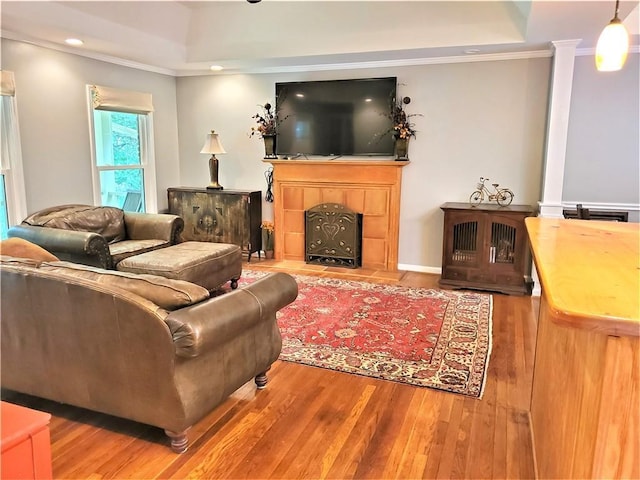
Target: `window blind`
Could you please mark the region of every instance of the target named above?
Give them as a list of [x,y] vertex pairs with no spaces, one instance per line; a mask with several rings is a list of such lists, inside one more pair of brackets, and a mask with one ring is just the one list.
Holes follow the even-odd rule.
[[0,71],[0,88],[1,92],[0,92],[2,96],[15,96],[15,84],[14,73],[10,71],[6,71],[2,70],[4,71]]
[[153,112],[152,95],[148,93],[131,91],[96,85],[91,85],[90,88],[92,98],[93,108],[99,110],[106,110],[142,114]]
[[15,99],[15,81],[13,72],[9,71],[0,71],[0,87],[1,91],[0,104],[0,132],[1,140],[0,163],[0,169],[4,172],[10,171],[12,162],[15,162],[20,154],[18,148],[14,140],[16,138],[17,126],[16,120],[17,116],[14,103]]

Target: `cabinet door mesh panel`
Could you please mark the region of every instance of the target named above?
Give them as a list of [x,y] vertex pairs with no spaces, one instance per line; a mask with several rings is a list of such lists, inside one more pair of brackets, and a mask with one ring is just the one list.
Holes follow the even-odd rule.
[[458,262],[471,262],[475,261],[477,253],[477,235],[478,223],[475,221],[456,224],[453,229],[453,255],[452,260]]
[[491,248],[492,248],[490,260],[493,263],[506,263],[513,264],[515,260],[516,242],[516,230],[514,227],[500,223],[493,222],[491,229]]

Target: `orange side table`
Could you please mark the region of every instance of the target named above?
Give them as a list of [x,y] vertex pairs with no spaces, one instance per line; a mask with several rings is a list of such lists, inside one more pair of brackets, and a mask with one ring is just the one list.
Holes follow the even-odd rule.
[[2,480],[33,479],[52,479],[51,453],[49,429],[50,414],[30,409],[2,401],[1,406],[1,476]]

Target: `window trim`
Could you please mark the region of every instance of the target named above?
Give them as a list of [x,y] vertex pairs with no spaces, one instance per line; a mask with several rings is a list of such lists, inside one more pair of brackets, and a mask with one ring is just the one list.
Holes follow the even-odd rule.
[[[9,117],[9,125],[4,124],[6,120],[2,119],[3,125],[2,130],[8,129],[10,135],[7,136],[9,154],[8,163],[4,168],[0,165],[0,170],[5,178],[5,188],[7,208],[8,223],[9,227],[19,224],[27,215],[26,189],[25,185],[18,114],[17,103],[17,99],[15,93],[12,95],[1,95],[2,101],[6,98],[10,108]],[[10,73],[5,71],[3,74]]]
[[140,153],[141,164],[125,168],[99,167],[97,163],[94,112],[94,99],[92,91],[97,87],[94,85],[87,85],[87,99],[90,140],[93,198],[94,205],[102,205],[100,182],[100,172],[104,170],[121,170],[129,168],[141,168],[143,172],[145,211],[149,213],[157,213],[158,209],[154,143],[153,112],[135,111],[129,111],[125,108],[121,109],[110,108],[107,110],[125,113],[133,113],[139,115]]

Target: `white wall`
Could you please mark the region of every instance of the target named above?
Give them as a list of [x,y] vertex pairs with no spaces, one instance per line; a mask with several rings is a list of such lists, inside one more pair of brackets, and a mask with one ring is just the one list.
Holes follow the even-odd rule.
[[563,192],[563,203],[608,206],[625,209],[631,206],[630,221],[638,221],[638,206],[640,202],[640,64],[640,54],[630,54],[624,68],[617,72],[596,72],[592,56],[576,57],[569,123]]
[[[258,104],[274,100],[275,82],[286,81],[397,76],[401,94],[413,98],[406,111],[424,115],[415,119],[418,137],[410,142],[409,155],[412,162],[403,169],[399,262],[402,268],[431,271],[441,266],[442,219],[441,204],[448,201],[466,202],[479,177],[485,175],[516,192],[514,203],[535,205],[539,201],[551,60],[544,58],[343,71],[262,75],[218,75],[176,78],[111,64],[14,41],[2,39],[2,68],[15,71],[28,207],[30,212],[55,204],[92,202],[90,153],[85,84],[93,83],[153,93],[158,199],[160,210],[167,207],[166,188],[173,186],[204,186],[209,183],[208,156],[199,153],[208,130],[217,130],[228,153],[220,156],[220,183],[228,189],[253,189],[265,191],[264,173],[271,165],[262,161],[264,153],[261,139],[247,137]],[[638,54],[634,54],[621,76],[600,76],[591,69],[592,57],[577,57],[568,150],[565,197],[583,201],[620,202],[638,205]],[[580,161],[599,147],[592,129],[596,127],[611,149],[593,160],[595,168],[585,171]],[[272,218],[271,204],[264,204],[264,218]],[[577,190],[576,185],[590,188]]]
[[[438,206],[447,201],[466,202],[480,176],[486,176],[512,189],[516,195],[514,202],[535,205],[539,198],[541,178],[550,66],[550,58],[537,59],[452,64],[295,74],[202,76],[177,78],[178,124],[180,147],[180,172],[183,186],[205,186],[209,179],[207,156],[199,153],[207,132],[212,128],[218,132],[228,153],[220,156],[220,183],[227,189],[253,189],[265,191],[264,173],[271,165],[263,162],[264,151],[261,140],[247,136],[257,104],[274,100],[276,82],[292,81],[397,76],[401,95],[413,98],[406,112],[424,114],[414,118],[418,133],[409,146],[410,164],[403,169],[403,187],[401,211],[399,263],[414,269],[437,269],[441,264],[443,214]],[[272,218],[272,205],[263,203],[263,216]]]
[[133,69],[44,48],[25,43],[2,39],[2,69],[15,72],[16,90],[26,189],[28,213],[50,206],[69,203],[93,203],[89,125],[87,109],[87,83],[151,93],[153,97],[157,188],[159,210],[167,208],[166,188],[175,184],[179,174],[175,85],[174,77]]

